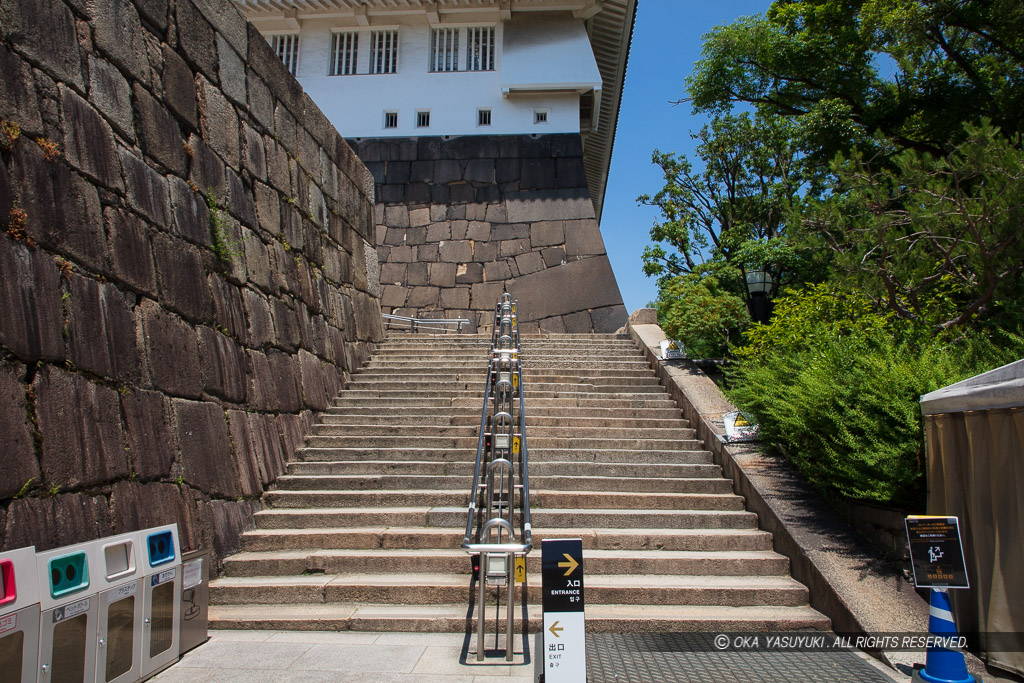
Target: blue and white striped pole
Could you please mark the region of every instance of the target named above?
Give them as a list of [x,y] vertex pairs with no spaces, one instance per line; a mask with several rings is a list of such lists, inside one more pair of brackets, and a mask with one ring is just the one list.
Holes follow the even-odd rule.
[[[914,681],[921,680],[927,683],[975,683],[975,678],[967,672],[965,659],[961,652],[940,647],[928,647],[925,670],[915,672]],[[958,634],[950,606],[947,588],[932,588],[930,595],[929,633],[935,636],[955,638]]]

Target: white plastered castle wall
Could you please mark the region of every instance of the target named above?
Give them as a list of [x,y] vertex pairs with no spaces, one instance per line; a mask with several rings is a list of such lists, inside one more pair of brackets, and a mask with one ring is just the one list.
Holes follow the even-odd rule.
[[[335,127],[346,137],[401,137],[451,135],[488,135],[580,133],[580,92],[601,88],[600,76],[581,21],[563,20],[551,22],[495,22],[495,70],[434,73],[429,71],[431,26],[421,17],[398,17],[391,26],[352,27],[331,19],[301,19],[297,79]],[[369,74],[370,30],[398,29],[399,35],[397,74]],[[359,31],[359,75],[328,76],[334,30]],[[542,28],[545,49],[540,53],[515,48],[524,44],[524,35]],[[268,22],[256,22],[265,34],[293,32]],[[385,112],[398,112],[398,122],[395,128],[384,128]],[[481,108],[491,110],[491,125],[479,126],[478,112]],[[417,112],[430,111],[430,126],[417,127]],[[536,111],[546,112],[546,121],[537,123]],[[445,28],[467,25],[444,23]],[[460,56],[468,46],[460,42]]]

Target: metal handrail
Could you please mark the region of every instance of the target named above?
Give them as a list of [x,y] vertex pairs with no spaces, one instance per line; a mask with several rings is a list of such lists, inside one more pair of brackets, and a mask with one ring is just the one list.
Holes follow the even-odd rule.
[[[504,555],[504,564],[499,564],[499,575],[503,572],[506,583],[507,610],[506,619],[506,660],[513,660],[513,625],[514,585],[513,568],[515,556],[528,554],[532,548],[525,413],[520,345],[515,304],[507,293],[501,296],[495,308],[495,319],[492,334],[473,481],[470,497],[466,533],[461,547],[469,554],[480,554],[479,575],[477,660],[484,660],[485,603],[487,579],[491,576],[489,555]],[[516,492],[519,488],[520,532],[517,540],[514,524]],[[511,461],[518,454],[520,487],[515,485],[515,464]],[[495,493],[504,493],[504,506],[499,504],[495,515]],[[515,437],[519,437],[519,454],[515,453]],[[499,436],[503,436],[504,447],[498,446]],[[497,543],[490,539],[496,529]],[[499,405],[499,397],[505,397],[505,402]],[[510,375],[507,379],[500,376],[506,372]],[[489,444],[485,437],[489,433],[491,437]],[[497,452],[505,450],[506,458]],[[496,471],[500,480],[495,485]],[[513,406],[518,398],[518,410]],[[503,531],[508,537],[503,541]]]
[[409,328],[411,332],[415,333],[418,328],[424,330],[434,330],[448,332],[448,327],[437,327],[434,325],[452,325],[456,326],[456,332],[461,333],[463,325],[470,323],[470,319],[458,318],[421,318],[395,315],[391,314],[381,314],[385,322],[385,327],[389,326],[391,321],[399,321],[405,323],[409,323]]

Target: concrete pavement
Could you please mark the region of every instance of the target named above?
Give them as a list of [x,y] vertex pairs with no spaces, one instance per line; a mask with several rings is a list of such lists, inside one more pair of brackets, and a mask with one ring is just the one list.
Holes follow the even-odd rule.
[[[533,641],[525,657],[519,646],[513,664],[508,666],[499,652],[478,665],[471,640],[462,634],[278,631],[244,631],[212,630],[210,641],[185,655],[181,661],[155,678],[156,683],[253,683],[257,682],[408,683],[531,683],[537,680],[536,645]],[[654,681],[690,683],[797,683],[804,681],[839,683],[907,683],[910,678],[888,669],[861,652],[727,652],[679,650],[673,639],[681,634],[588,634],[588,680],[592,683],[650,683]]]

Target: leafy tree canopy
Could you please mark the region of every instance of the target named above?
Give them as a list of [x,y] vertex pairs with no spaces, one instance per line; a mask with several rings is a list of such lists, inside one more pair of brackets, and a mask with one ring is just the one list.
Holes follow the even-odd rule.
[[744,114],[718,116],[691,137],[698,141],[696,152],[704,167],[696,171],[688,158],[655,150],[651,161],[661,168],[666,183],[657,194],[639,196],[638,202],[659,208],[662,217],[649,232],[654,243],[644,251],[644,273],[666,279],[682,275],[714,275],[724,288],[739,296],[746,296],[744,277],[747,270],[764,268],[773,271],[777,287],[781,273],[792,273],[800,257],[783,238],[784,226],[794,203],[809,184],[805,179],[804,163],[795,143],[792,123],[781,118]]
[[832,248],[834,272],[896,317],[940,329],[965,326],[978,319],[1019,309],[1024,292],[1024,241],[1020,235],[1024,219],[1024,155],[990,125],[967,127],[968,138],[941,157],[905,150],[880,167],[858,152],[833,164],[840,191],[823,200],[810,202],[805,214],[810,236]]
[[736,102],[755,104],[762,112],[789,117],[797,121],[802,142],[820,162],[859,146],[868,147],[879,134],[902,148],[940,154],[947,142],[963,140],[963,124],[989,120],[1009,136],[1023,131],[1024,118],[1024,5],[1014,0],[776,0],[764,17],[746,18],[706,34],[702,57],[686,83],[695,110],[717,114],[731,110]]

